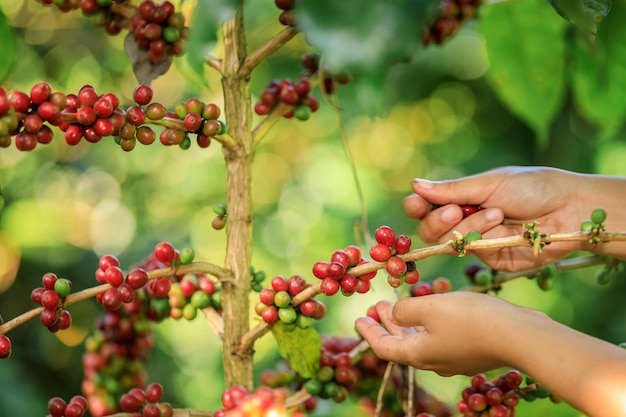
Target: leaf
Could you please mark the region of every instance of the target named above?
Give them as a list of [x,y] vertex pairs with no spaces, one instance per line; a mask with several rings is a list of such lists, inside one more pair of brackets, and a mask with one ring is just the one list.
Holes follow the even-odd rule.
[[131,62],[134,74],[140,84],[150,85],[153,80],[166,73],[172,64],[173,58],[171,54],[167,54],[164,60],[159,63],[153,63],[149,58],[149,51],[141,48],[133,32],[129,32],[124,41],[125,50]]
[[15,62],[17,54],[16,38],[7,18],[0,7],[0,56],[3,56],[0,60],[0,82],[4,81],[8,75]]
[[199,0],[193,14],[188,42],[187,43],[187,60],[191,69],[204,80],[205,56],[215,48],[218,38],[218,33],[223,23],[234,17],[237,9],[240,5],[240,1],[234,0]]
[[430,17],[436,5],[436,0],[415,1],[411,0],[341,0],[298,0],[296,4],[296,25],[304,34],[306,41],[320,51],[324,60],[324,66],[331,70],[345,70],[359,72],[369,72],[379,70],[394,63],[411,59],[421,43],[421,32],[424,24]]
[[320,350],[322,345],[321,339],[316,330],[310,327],[305,329],[297,327],[293,330],[288,330],[282,322],[278,321],[273,325],[271,330],[277,343],[279,351],[282,357],[287,359],[292,369],[297,372],[304,378],[309,378],[316,374],[319,367]]
[[626,89],[626,45],[623,41],[626,37],[626,26],[623,22],[626,18],[626,4],[618,1],[612,11],[598,31],[595,41],[591,44],[578,36],[574,45],[572,60],[572,86],[574,102],[583,117],[599,126],[605,136],[611,136],[621,125],[626,115],[626,101],[623,93]]
[[486,40],[486,47],[491,66],[486,75],[496,94],[506,105],[509,110],[532,128],[540,144],[545,145],[547,141],[549,126],[561,107],[564,99],[565,85],[565,47],[564,32],[567,24],[551,10],[548,4],[541,0],[513,0],[499,3],[486,3],[481,7],[482,13],[479,19],[480,28]]
[[612,7],[613,0],[548,0],[556,11],[563,17],[577,26],[584,32],[595,34],[598,29],[598,25],[605,19]]

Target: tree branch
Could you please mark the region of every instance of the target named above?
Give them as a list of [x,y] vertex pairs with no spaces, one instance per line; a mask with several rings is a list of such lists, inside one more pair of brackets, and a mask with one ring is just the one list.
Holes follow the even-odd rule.
[[241,69],[243,74],[248,74],[266,58],[279,49],[297,35],[299,32],[296,28],[289,26],[284,29],[272,38],[248,55],[245,60]]
[[[212,417],[214,414],[214,412],[201,410],[185,409],[173,409],[173,417]],[[108,415],[108,417],[131,417],[137,413],[129,413],[124,412]]]

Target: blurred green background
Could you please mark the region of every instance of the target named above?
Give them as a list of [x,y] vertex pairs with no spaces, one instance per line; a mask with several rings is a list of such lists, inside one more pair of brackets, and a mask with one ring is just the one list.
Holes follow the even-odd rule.
[[[542,140],[509,103],[501,99],[488,76],[491,62],[479,21],[468,21],[448,43],[418,51],[410,62],[399,63],[381,72],[354,72],[354,81],[338,90],[339,113],[325,102],[308,122],[281,120],[257,148],[253,181],[255,213],[253,266],[271,276],[301,274],[310,279],[313,262],[327,260],[333,250],[355,243],[354,225],[361,214],[357,192],[341,137],[343,128],[352,152],[364,198],[370,231],[384,223],[412,237],[419,247],[415,222],[403,216],[401,199],[410,192],[411,178],[447,179],[506,165],[546,165],[575,171],[626,175],[624,128],[615,115],[608,133],[566,90]],[[179,247],[193,246],[197,259],[221,264],[224,256],[224,232],[212,230],[212,205],[225,200],[225,174],[220,146],[189,150],[141,145],[127,154],[111,141],[68,147],[60,136],[53,143],[26,154],[11,148],[0,150],[0,182],[7,205],[0,219],[0,313],[6,321],[33,307],[28,294],[49,270],[72,280],[75,290],[92,286],[99,256],[114,253],[126,267],[146,257],[158,241],[167,240]],[[14,44],[18,58],[8,69],[2,86],[27,92],[35,82],[48,81],[54,90],[75,94],[83,84],[93,85],[99,93],[114,92],[128,105],[136,82],[123,49],[123,36],[109,37],[78,12],[64,14],[33,1],[0,0],[0,8],[10,23],[10,36],[0,42],[0,56],[8,56]],[[49,397],[80,394],[82,345],[101,309],[93,301],[70,306],[75,325],[69,330],[51,335],[34,320],[12,331],[13,355],[0,363],[0,415],[44,416]],[[166,399],[176,406],[204,409],[218,409],[222,389],[220,342],[201,317],[189,322],[168,320],[157,325],[155,346],[148,365],[150,379],[164,383]],[[543,293],[533,282],[524,279],[505,285],[501,297],[543,311],[567,325],[617,344],[626,340],[626,307],[620,300],[626,285],[622,275],[602,287],[595,282],[596,267],[561,275],[552,291]],[[154,81],[155,100],[171,106],[191,96],[222,105],[220,79],[208,67],[202,77],[183,58],[175,60],[170,72]],[[352,322],[377,300],[396,297],[380,276],[369,294],[321,299],[328,305],[328,316],[317,325],[320,332],[336,335],[355,335]],[[259,67],[251,82],[253,94],[259,94],[269,79],[300,76],[299,56],[310,48],[300,35]],[[260,44],[282,28],[272,0],[246,1],[250,49]],[[457,289],[466,284],[462,266],[471,259],[440,257],[419,262],[423,280],[446,275]],[[422,385],[453,406],[468,381],[465,377],[444,378],[420,371]],[[518,415],[570,417],[581,415],[567,406],[540,401],[519,406]],[[279,361],[273,340],[268,335],[256,346],[258,371]],[[360,414],[351,404],[322,403],[315,415]],[[576,45],[581,36],[568,27],[564,45]],[[190,17],[196,2],[173,2]],[[607,59],[623,69],[626,63],[618,52]],[[526,47],[545,48],[517,34]]]

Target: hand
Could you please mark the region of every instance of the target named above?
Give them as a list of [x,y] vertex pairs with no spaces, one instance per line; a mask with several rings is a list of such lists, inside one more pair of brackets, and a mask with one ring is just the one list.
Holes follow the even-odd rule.
[[369,344],[377,356],[390,361],[413,366],[418,369],[431,370],[441,375],[446,376],[459,374],[470,375],[505,366],[509,358],[504,356],[509,349],[502,349],[507,343],[507,332],[516,330],[516,323],[521,321],[544,320],[544,315],[535,311],[514,305],[496,297],[488,295],[459,291],[455,292],[402,299],[395,304],[385,301],[379,302],[376,306],[383,325],[368,317],[357,318],[356,326],[360,334]]
[[[425,243],[444,243],[455,237],[451,233],[455,230],[463,234],[473,230],[481,232],[484,238],[497,238],[518,235],[524,232],[523,224],[537,221],[538,230],[545,233],[553,233],[578,231],[582,221],[588,218],[595,207],[604,207],[610,216],[613,210],[614,218],[618,217],[623,205],[614,197],[626,191],[626,181],[617,178],[578,174],[551,168],[521,167],[506,167],[455,180],[436,182],[417,180],[412,183],[415,193],[404,200],[404,211],[411,217],[420,219],[419,234]],[[554,262],[577,250],[592,249],[579,242],[558,242],[545,246],[540,256],[534,256],[531,247],[518,247],[475,252],[488,266],[500,271],[513,271],[529,269]],[[459,204],[479,205],[483,210],[464,218]],[[617,254],[625,254],[622,244],[611,244],[618,249]],[[442,207],[432,210],[433,204]]]

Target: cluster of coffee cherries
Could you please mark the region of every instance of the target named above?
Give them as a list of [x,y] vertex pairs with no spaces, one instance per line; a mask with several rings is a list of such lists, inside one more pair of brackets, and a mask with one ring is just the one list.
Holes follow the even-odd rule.
[[253,392],[249,392],[244,386],[234,386],[225,390],[222,395],[222,400],[223,408],[215,411],[212,415],[215,417],[243,417],[258,416],[293,417],[304,417],[304,413],[297,408],[287,408],[285,404],[288,394],[288,390],[278,389],[273,389],[266,387],[261,387]]
[[50,272],[43,275],[42,280],[42,287],[38,287],[32,290],[31,295],[31,300],[37,304],[41,305],[43,309],[40,315],[40,321],[49,331],[54,333],[60,330],[64,330],[70,327],[72,320],[70,312],[64,308],[65,298],[69,295],[72,286],[71,281],[64,278],[58,278],[56,274]]
[[299,120],[307,120],[311,117],[311,113],[316,112],[319,108],[319,100],[314,96],[310,95],[312,85],[310,79],[306,77],[302,77],[295,82],[288,78],[281,80],[270,80],[261,93],[259,100],[254,107],[255,113],[260,116],[267,115],[280,104],[291,106],[289,111],[285,112],[283,116],[288,119],[295,118]]
[[212,221],[212,228],[215,230],[222,230],[226,226],[227,216],[227,206],[225,202],[220,202],[212,206],[213,211],[216,216]]
[[321,292],[329,297],[340,291],[345,296],[349,296],[355,293],[365,293],[369,291],[371,287],[371,281],[376,275],[376,271],[363,274],[358,277],[348,272],[350,268],[368,263],[368,261],[361,256],[361,251],[359,247],[354,245],[350,245],[341,250],[337,250],[332,253],[329,262],[323,261],[319,261],[314,264],[312,268],[312,272],[315,277],[321,280],[320,287]]
[[175,7],[171,2],[167,1],[159,3],[149,0],[145,0],[139,4],[137,8],[138,12],[131,20],[131,28],[138,43],[139,47],[148,52],[148,57],[152,63],[159,63],[165,60],[168,55],[181,56],[184,52],[184,43],[188,36],[188,29],[185,25],[185,19],[183,14],[175,12]]
[[206,103],[196,98],[190,98],[183,102],[176,104],[174,112],[168,112],[165,106],[158,102],[152,102],[153,91],[148,85],[138,85],[133,92],[133,99],[138,104],[128,108],[126,112],[126,121],[119,131],[120,144],[124,150],[132,150],[137,141],[145,145],[152,144],[156,139],[156,133],[147,123],[166,126],[159,135],[160,142],[166,146],[178,146],[182,149],[189,149],[191,142],[189,133],[195,134],[198,147],[207,148],[211,143],[213,137],[226,133],[226,124],[218,119],[222,110],[214,103]]
[[255,307],[256,313],[260,315],[264,322],[268,324],[273,324],[280,321],[287,326],[287,329],[293,329],[297,328],[305,329],[311,326],[314,320],[318,320],[324,317],[326,312],[325,304],[311,297],[295,306],[292,299],[311,285],[300,275],[293,275],[288,278],[279,275],[272,278],[270,287],[264,288],[259,292],[259,301]]
[[145,389],[137,388],[132,388],[120,397],[119,408],[123,411],[129,413],[131,417],[173,417],[173,409],[170,403],[161,401],[163,393],[163,388],[160,383],[152,382]]
[[440,0],[437,15],[433,22],[428,25],[423,31],[422,40],[423,44],[427,45],[434,44],[442,44],[452,36],[461,26],[466,20],[477,16],[477,10],[481,3],[481,0]]
[[83,395],[75,395],[69,401],[65,401],[62,397],[54,397],[49,400],[47,406],[49,413],[47,417],[82,417],[88,409],[88,401]]
[[346,337],[323,336],[322,339],[319,368],[315,376],[305,381],[303,386],[310,395],[324,399],[331,399],[336,402],[343,402],[347,397],[349,392],[353,390],[358,382],[361,374],[349,353],[359,344],[359,340],[354,338]]
[[352,80],[352,75],[346,71],[330,71],[320,67],[320,55],[315,53],[306,53],[301,56],[300,60],[303,70],[301,77],[311,78],[316,74],[320,79],[320,84],[322,89],[325,94],[334,94],[339,86],[349,84]]
[[388,284],[396,289],[404,283],[411,285],[417,283],[420,279],[419,271],[417,270],[414,262],[405,262],[399,255],[409,252],[412,242],[408,236],[404,235],[397,235],[391,227],[383,225],[377,228],[373,234],[377,244],[371,247],[369,253],[371,258],[375,261],[385,263],[385,268],[388,274]]
[[125,29],[132,31],[139,48],[147,53],[147,58],[154,64],[162,62],[170,55],[181,56],[184,52],[185,42],[188,36],[189,28],[185,26],[185,18],[183,14],[175,11],[175,6],[170,1],[156,2],[149,0],[142,1],[138,6],[132,6],[130,0],[37,0],[43,5],[54,5],[63,12],[80,9],[84,15],[89,16],[96,26],[103,27],[108,34],[116,35]]
[[470,386],[466,387],[462,392],[462,399],[458,402],[457,407],[464,417],[479,417],[483,416],[492,417],[514,417],[515,413],[515,408],[520,400],[520,395],[517,391],[524,380],[523,376],[518,370],[512,369],[490,381],[486,378],[485,374],[478,374],[471,377]]

